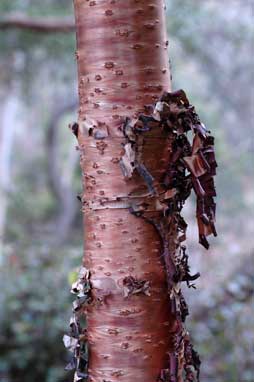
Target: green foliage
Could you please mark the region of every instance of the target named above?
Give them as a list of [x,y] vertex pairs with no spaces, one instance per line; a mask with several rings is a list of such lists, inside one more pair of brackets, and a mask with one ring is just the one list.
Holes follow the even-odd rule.
[[62,344],[62,337],[68,326],[71,307],[71,300],[68,289],[68,280],[74,271],[74,267],[81,261],[78,250],[65,248],[65,250],[50,252],[42,246],[27,249],[26,253],[19,250],[17,256],[15,251],[11,251],[5,260],[0,279],[1,297],[1,304],[0,325],[1,329],[0,336],[0,380],[5,382],[14,381],[20,381],[33,382],[37,380],[44,382],[56,382],[66,381],[68,375],[64,370],[64,365],[68,357]]
[[236,301],[229,306],[225,305],[218,306],[214,312],[210,312],[209,316],[196,322],[191,322],[191,331],[194,339],[199,350],[202,355],[203,366],[201,379],[208,382],[217,381],[224,381],[237,382],[241,381],[248,382],[252,382],[253,378],[252,369],[252,357],[251,350],[253,338],[253,323],[250,322],[249,317],[252,309],[251,305],[251,301],[240,303]]

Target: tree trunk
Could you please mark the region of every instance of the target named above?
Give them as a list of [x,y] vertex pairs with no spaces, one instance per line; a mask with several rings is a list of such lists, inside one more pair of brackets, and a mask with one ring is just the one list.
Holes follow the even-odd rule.
[[11,192],[11,156],[13,151],[15,130],[17,126],[17,115],[19,110],[19,106],[18,101],[13,91],[10,89],[7,101],[1,93],[1,114],[2,118],[0,130],[0,200],[0,265],[2,265],[3,259],[4,241],[4,237],[6,226],[6,222],[8,206],[8,199]]
[[[184,112],[193,123],[198,121],[183,92],[167,93],[171,90],[164,11],[164,2],[160,0],[90,1],[75,0],[79,94],[80,106],[78,123],[71,125],[79,143],[83,181],[84,243],[84,266],[72,291],[78,295],[78,300],[74,305],[74,316],[71,322],[72,332],[80,330],[76,315],[84,301],[87,324],[87,334],[83,332],[83,340],[86,336],[89,352],[88,380],[95,382],[156,382],[183,382],[183,367],[190,382],[196,380],[190,369],[194,353],[183,325],[187,309],[178,282],[197,278],[190,276],[184,248],[180,243],[184,240],[186,225],[179,212],[189,191],[190,176],[186,181],[178,199],[173,197],[179,190],[171,187],[165,188],[168,182],[164,175],[170,170],[168,177],[176,173],[181,178],[183,164],[179,168],[177,146],[184,155],[194,179],[196,175],[203,175],[202,163],[193,155],[181,125],[182,119],[177,117],[174,123],[179,125],[178,133],[161,128],[165,112],[164,106],[171,110],[171,117]],[[76,366],[76,382],[87,376],[80,364],[84,361],[81,339],[75,344]],[[200,221],[200,207],[197,212],[200,231],[200,240],[206,244],[204,237],[210,233],[212,225],[212,213],[206,229]],[[195,148],[202,148],[201,138],[196,143]],[[67,340],[67,347],[72,348],[72,343]],[[173,99],[173,110],[168,106]],[[150,106],[157,102],[155,109]],[[149,116],[153,110],[153,117]]]
[[[103,200],[116,201],[119,196],[128,201],[129,195],[143,191],[144,182],[137,173],[129,181],[123,177],[119,163],[123,150],[124,137],[121,128],[124,118],[134,116],[144,111],[144,105],[154,103],[163,90],[170,90],[170,77],[163,0],[157,0],[150,4],[145,1],[126,0],[121,2],[111,1],[82,1],[76,0],[75,7],[77,34],[77,50],[80,105],[79,116],[79,127],[85,119],[97,127],[108,130],[109,136],[103,140],[96,140],[92,137],[88,137],[85,130],[79,129],[78,137],[81,150],[81,162],[84,184],[84,201],[85,251],[84,264],[91,272],[91,282],[94,288],[94,298],[102,301],[88,309],[87,316],[89,352],[89,380],[99,382],[105,381],[140,382],[155,382],[162,369],[166,368],[173,320],[169,310],[166,276],[160,253],[161,244],[156,231],[150,224],[130,214],[127,208],[121,206],[121,202],[115,202],[115,208],[100,207]],[[156,137],[148,140],[143,157],[151,162],[154,178],[163,172],[168,148],[164,138]],[[150,285],[150,297],[141,292],[127,298],[124,294],[123,279],[131,276],[140,281],[147,281]]]

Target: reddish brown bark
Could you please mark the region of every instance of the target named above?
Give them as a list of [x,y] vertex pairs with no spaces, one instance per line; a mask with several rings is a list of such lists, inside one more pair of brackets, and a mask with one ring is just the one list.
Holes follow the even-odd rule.
[[[71,321],[71,335],[65,337],[66,346],[75,353],[76,381],[81,381],[83,377],[95,382],[137,381],[142,382],[198,382],[200,361],[190,342],[189,335],[184,326],[188,308],[181,291],[181,282],[187,282],[188,287],[200,274],[191,275],[184,243],[187,225],[181,215],[181,210],[192,189],[197,195],[197,218],[200,242],[205,248],[209,247],[206,237],[212,233],[216,235],[215,224],[215,204],[213,198],[216,194],[213,179],[217,166],[214,153],[214,140],[201,122],[195,110],[182,90],[170,93],[170,75],[168,61],[163,2],[159,0],[148,3],[140,0],[118,1],[87,1],[75,0],[77,34],[77,50],[80,106],[79,121],[71,126],[79,142],[83,180],[84,244],[85,249],[84,264],[78,282],[74,284],[72,291],[79,297],[74,304],[74,315]],[[82,310],[87,316],[87,330],[82,332],[77,318]],[[82,343],[83,339],[89,347],[89,361],[88,368]],[[188,133],[193,132],[193,140],[189,142]]]
[[[166,275],[161,257],[161,242],[155,229],[148,223],[131,215],[128,210],[115,201],[118,197],[128,198],[135,190],[142,194],[146,188],[141,177],[136,173],[129,181],[124,178],[118,163],[122,155],[124,138],[121,127],[126,116],[133,117],[144,110],[144,105],[154,103],[163,90],[170,90],[170,81],[163,1],[157,0],[152,2],[127,0],[123,1],[85,1],[75,0],[75,9],[77,32],[77,51],[80,105],[78,138],[81,151],[81,165],[83,174],[84,186],[85,266],[90,269],[94,300],[100,299],[100,303],[91,305],[87,311],[89,354],[89,375],[91,381],[155,382],[160,374],[160,370],[168,366],[168,353],[170,346],[170,333],[173,329],[174,321],[169,310]],[[162,136],[148,138],[143,157],[150,165],[150,170],[155,179],[162,174],[168,155],[168,143]],[[130,276],[141,281],[149,281],[149,296],[142,292],[126,297],[124,293],[124,279]],[[108,129],[109,136],[103,140],[96,140],[87,134],[86,127],[91,125],[91,119],[98,130]],[[114,201],[116,208],[104,208],[100,205],[105,201]]]
[[77,50],[79,81],[80,111],[79,118],[82,119],[87,116],[108,124],[111,131],[111,136],[119,136],[118,126],[122,123],[121,117],[132,116],[140,111],[144,111],[144,105],[154,102],[163,90],[170,90],[170,78],[167,47],[168,43],[166,33],[163,0],[158,0],[151,2],[130,0],[124,1],[84,1],[74,0],[77,31]]

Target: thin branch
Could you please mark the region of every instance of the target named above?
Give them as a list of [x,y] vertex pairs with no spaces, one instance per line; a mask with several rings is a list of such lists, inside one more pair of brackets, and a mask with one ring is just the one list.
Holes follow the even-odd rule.
[[72,32],[75,30],[75,26],[73,18],[69,17],[54,18],[50,17],[45,18],[41,17],[30,17],[23,15],[17,14],[13,14],[0,18],[0,29],[18,29],[27,30],[35,32],[52,33],[61,32],[63,33]]
[[[58,213],[55,224],[56,229],[55,240],[55,244],[59,245],[63,243],[69,233],[78,209],[78,204],[73,192],[72,188],[69,182],[64,182],[60,172],[59,154],[58,149],[59,144],[58,135],[58,127],[60,119],[67,113],[74,110],[78,107],[78,101],[70,99],[66,103],[59,102],[58,106],[54,108],[48,124],[45,146],[48,160],[47,163],[47,169],[49,185],[50,189],[57,201],[58,209]],[[71,164],[75,166],[75,162]]]

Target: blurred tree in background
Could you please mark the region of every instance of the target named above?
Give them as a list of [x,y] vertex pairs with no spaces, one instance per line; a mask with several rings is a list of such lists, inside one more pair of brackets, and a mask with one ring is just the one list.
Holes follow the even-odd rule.
[[[68,123],[76,118],[77,94],[74,32],[62,33],[42,33],[14,28],[1,30],[0,39],[1,53],[0,62],[0,170],[0,270],[1,300],[0,327],[0,380],[4,382],[56,382],[66,382],[69,376],[63,369],[67,357],[61,339],[67,325],[71,307],[68,290],[82,257],[82,235],[80,206],[76,196],[80,191],[81,183],[75,140],[68,130]],[[217,180],[218,200],[218,230],[220,235],[209,255],[195,244],[197,235],[194,225],[189,227],[192,267],[202,271],[199,293],[188,296],[194,318],[189,322],[203,363],[201,380],[205,382],[249,382],[253,380],[250,344],[253,339],[253,324],[249,318],[251,314],[251,297],[253,293],[252,264],[249,259],[254,240],[251,222],[254,200],[251,157],[253,148],[251,125],[253,121],[253,48],[252,1],[229,0],[225,3],[217,0],[169,0],[168,4],[170,52],[173,74],[173,88],[185,88],[201,116],[216,137],[219,168]],[[68,0],[2,0],[0,6],[1,18],[15,13],[45,20],[49,17],[71,19],[73,14],[72,2]],[[190,202],[189,211],[193,208]]]

